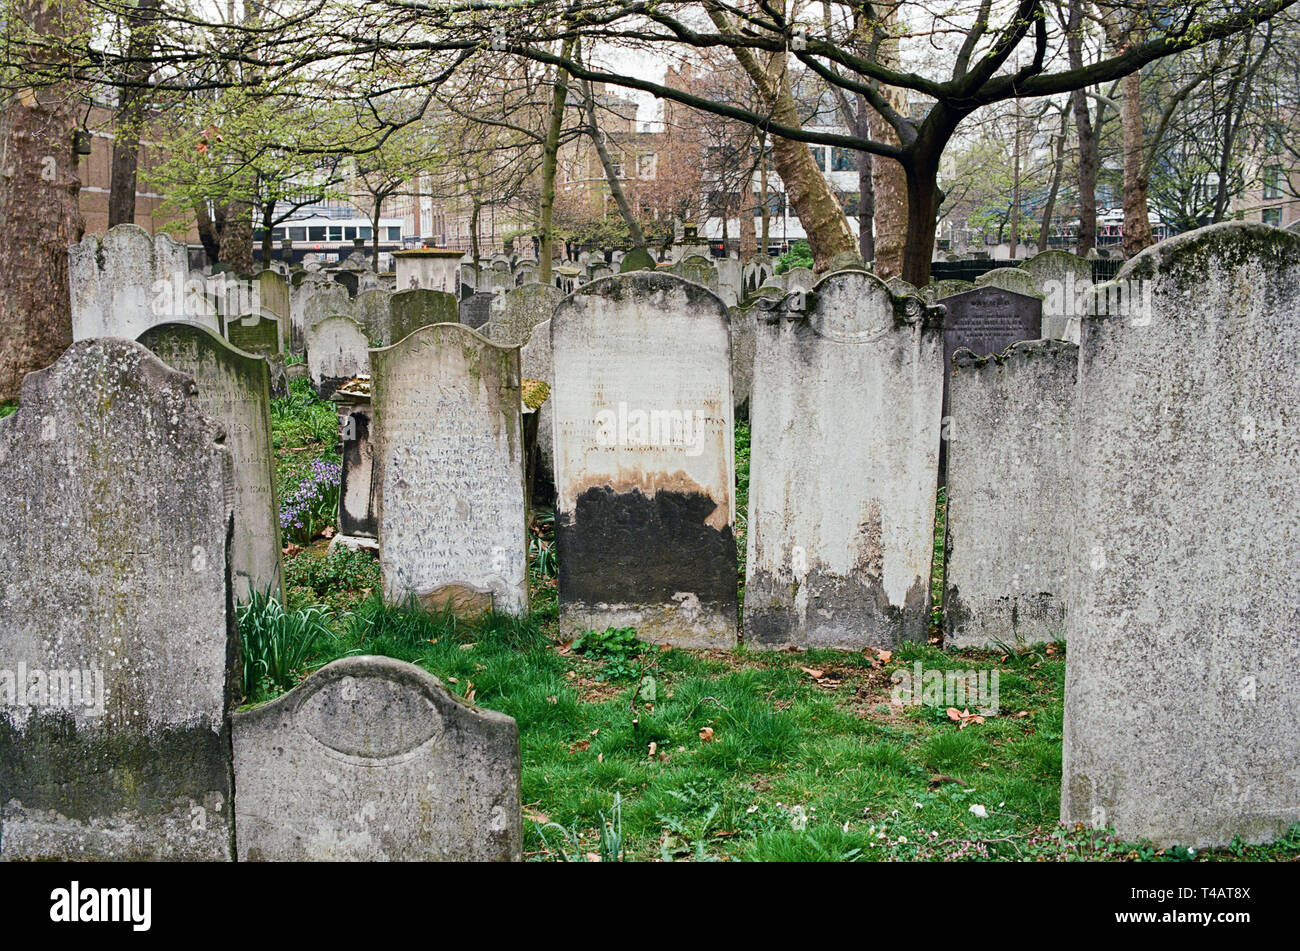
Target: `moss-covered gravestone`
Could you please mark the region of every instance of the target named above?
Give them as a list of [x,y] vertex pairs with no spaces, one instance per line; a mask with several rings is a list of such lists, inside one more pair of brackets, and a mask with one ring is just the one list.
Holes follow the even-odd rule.
[[237,688],[237,639],[229,577],[228,542],[232,521],[231,458],[219,424],[202,413],[192,380],[131,340],[101,338],[76,342],[53,366],[25,377],[19,412],[0,421],[0,512],[0,562],[5,568],[0,605],[0,860],[227,860],[231,858],[233,784],[227,716]]

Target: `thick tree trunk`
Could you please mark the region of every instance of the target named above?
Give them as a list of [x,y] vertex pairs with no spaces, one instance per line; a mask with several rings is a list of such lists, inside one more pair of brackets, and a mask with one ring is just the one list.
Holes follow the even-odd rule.
[[274,222],[274,214],[276,203],[272,201],[263,205],[262,212],[261,269],[268,269],[272,260],[273,246],[272,230]]
[[941,194],[937,184],[938,166],[947,138],[940,142],[930,141],[929,145],[919,142],[912,155],[912,160],[907,166],[907,213],[906,239],[903,249],[902,278],[917,287],[923,287],[930,282],[930,274]]
[[[553,220],[558,149],[562,130],[565,104],[567,98],[569,77],[565,69],[557,67],[552,94],[547,130],[544,139],[538,226],[540,234],[540,257],[538,271],[538,281],[545,285],[551,284],[554,250],[554,235]],[[574,43],[573,39],[566,39],[562,45],[561,58],[568,59],[571,54]]]
[[[1098,162],[1098,145],[1085,90],[1081,88],[1071,92],[1071,107],[1073,112],[1078,143],[1077,170],[1077,184],[1079,204],[1079,219],[1076,248],[1078,255],[1084,255],[1095,247],[1097,226],[1096,181]],[[1083,69],[1083,43],[1082,38],[1083,0],[1070,0],[1067,28],[1067,39],[1069,66],[1073,70]]]
[[475,291],[482,291],[482,270],[480,266],[479,221],[482,206],[478,198],[472,198],[472,207],[470,221],[471,256],[475,279]]
[[859,231],[859,250],[864,262],[874,261],[876,255],[874,231],[874,221],[875,209],[873,175],[876,158],[871,153],[861,152],[859,158],[858,180],[859,184],[859,205],[858,209]]
[[1145,172],[1145,146],[1142,117],[1140,72],[1135,72],[1122,79],[1121,119],[1123,142],[1124,184],[1123,189],[1124,231],[1122,248],[1126,257],[1130,257],[1154,243],[1149,217],[1147,194],[1148,181]]
[[219,253],[219,260],[230,265],[233,270],[240,274],[251,273],[253,267],[252,252],[252,205],[243,200],[231,200],[226,204],[224,216],[218,229]]
[[209,265],[217,263],[220,259],[220,248],[218,234],[218,229],[208,209],[206,202],[196,201],[193,206],[198,234],[208,260]]
[[1053,171],[1049,192],[1043,212],[1038,243],[1039,253],[1048,250],[1050,246],[1050,228],[1064,168],[1065,148],[1068,119],[1068,111],[1061,109],[1060,129],[1055,142],[1055,151]]
[[[10,96],[0,119],[0,401],[18,397],[25,374],[50,366],[72,342],[68,264],[68,247],[81,239],[84,225],[78,206],[79,180],[71,144],[77,98],[66,88],[48,87],[37,90],[18,90]],[[42,0],[20,0],[10,11],[40,35],[57,37],[65,32],[68,10]]]
[[123,82],[119,88],[119,105],[115,117],[108,206],[108,226],[134,222],[138,173],[139,143],[148,104],[148,91],[146,84],[153,70],[149,62],[154,45],[155,32],[154,23],[161,5],[161,0],[139,0],[135,10],[126,15],[131,29],[127,52],[129,62]]

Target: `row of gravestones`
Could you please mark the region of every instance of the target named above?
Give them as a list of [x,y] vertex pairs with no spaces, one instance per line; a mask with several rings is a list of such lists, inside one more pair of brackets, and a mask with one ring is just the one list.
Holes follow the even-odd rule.
[[[1164,465],[1208,493],[1242,466],[1222,443],[1201,432],[1191,450],[1182,444],[1184,433],[1220,423],[1224,412],[1184,419],[1188,392],[1226,374],[1209,360],[1191,375],[1139,358],[1106,361],[1088,346],[1151,328],[1202,344],[1231,334],[1240,356],[1228,383],[1272,367],[1269,380],[1200,398],[1241,403],[1241,437],[1279,451],[1264,485],[1291,485],[1295,436],[1273,420],[1296,400],[1295,383],[1273,351],[1294,357],[1294,340],[1277,347],[1278,320],[1297,292],[1296,249],[1273,230],[1226,227],[1193,234],[1131,262],[1120,282],[1145,283],[1125,318],[1088,321],[1083,350],[1060,344],[1033,344],[992,360],[958,356],[951,377],[949,418],[941,424],[945,343],[940,311],[916,296],[898,297],[863,271],[835,274],[809,295],[791,295],[758,312],[745,630],[755,645],[885,646],[925,634],[940,427],[950,429],[950,633],[955,643],[980,634],[980,620],[1026,616],[1085,641],[1072,675],[1095,691],[1087,642],[1136,611],[1114,596],[1140,597],[1128,535],[1150,540],[1195,526],[1201,550],[1222,550],[1240,565],[1254,549],[1242,536],[1267,537],[1252,495],[1233,523],[1207,518],[1197,507],[1160,505],[1154,494],[1163,484],[1140,474],[1149,493],[1120,500],[1105,496],[1128,488],[1090,483],[1086,463],[1122,472],[1124,437],[1136,432],[1159,447],[1151,419],[1176,416],[1177,443],[1162,446]],[[648,640],[724,647],[737,639],[730,321],[720,301],[703,286],[651,272],[593,284],[561,303],[550,324],[562,629],[634,626]],[[519,611],[525,602],[518,357],[459,326],[428,326],[375,356],[375,481],[385,587],[390,597]],[[1267,623],[1247,638],[1267,660],[1250,675],[1252,705],[1263,677],[1268,710],[1282,688],[1265,674],[1296,642]],[[1168,316],[1187,306],[1192,271],[1223,286],[1215,301],[1223,313],[1191,333]],[[1084,793],[1067,769],[1067,802],[1123,803],[1125,822],[1143,813],[1116,787],[1094,778]],[[1232,590],[1263,590],[1285,607],[1287,591],[1269,572]],[[1254,604],[1226,614],[1222,636],[1246,637],[1237,614],[1259,619]],[[1193,587],[1179,603],[1182,618],[1201,618],[1205,592]],[[1103,499],[1091,524],[1059,513],[1086,507],[1090,492]],[[1212,664],[1227,647],[1210,637],[1196,664]],[[1294,506],[1283,506],[1281,536],[1295,535]],[[1091,575],[1109,571],[1101,596],[1089,601]],[[1060,477],[1056,499],[1043,501],[1043,477]],[[989,412],[990,394],[1023,409]],[[1252,709],[1229,711],[1259,728]],[[1061,539],[1083,538],[1062,557]],[[1179,399],[1152,407],[1151,394]],[[1221,533],[1201,540],[1202,523]],[[1078,754],[1095,769],[1098,753]],[[1089,384],[1090,355],[1099,369]]]
[[146,331],[143,345],[116,337],[79,340],[51,367],[25,378],[19,411],[0,422],[0,461],[10,475],[1,488],[0,558],[6,565],[4,597],[0,602],[0,860],[101,859],[279,860],[518,859],[520,855],[519,742],[513,719],[463,704],[423,670],[388,658],[353,657],[330,664],[276,701],[248,712],[233,713],[239,686],[238,635],[233,608],[238,591],[278,574],[278,564],[248,565],[249,509],[267,512],[268,452],[230,423],[245,417],[265,426],[267,361],[239,354],[205,328],[173,323]]

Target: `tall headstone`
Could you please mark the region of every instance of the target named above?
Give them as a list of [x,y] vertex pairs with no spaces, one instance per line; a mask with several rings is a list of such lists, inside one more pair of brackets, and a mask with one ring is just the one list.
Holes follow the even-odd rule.
[[101,236],[88,234],[80,243],[69,247],[69,267],[73,340],[97,337],[119,337],[133,340],[146,329],[156,323],[186,318],[178,288],[183,289],[190,274],[185,246],[162,234],[152,236],[136,224],[121,224]]
[[653,270],[657,267],[655,260],[646,249],[637,247],[627,252],[622,258],[619,265],[620,274],[640,270]]
[[494,310],[488,325],[489,335],[495,342],[507,346],[523,346],[531,337],[535,328],[542,323],[550,320],[555,308],[564,297],[559,290],[550,286],[538,284],[529,284],[499,296],[498,305]]
[[565,633],[633,626],[643,640],[693,647],[728,647],[736,641],[736,571],[733,432],[728,315],[725,307],[709,290],[670,274],[634,273],[589,284],[562,302],[552,319],[554,445],[558,502],[556,514],[561,628]]
[[1069,588],[1061,819],[1112,826],[1121,837],[1196,847],[1273,839],[1300,819],[1300,732],[1293,724],[1300,701],[1300,590],[1296,587],[1295,553],[1300,547],[1300,335],[1294,318],[1300,307],[1300,238],[1266,226],[1234,223],[1210,226],[1165,241],[1128,261],[1116,278],[1126,297],[1105,316],[1083,320],[1074,432],[1075,480]]
[[391,303],[392,293],[382,289],[374,289],[359,293],[353,302],[351,316],[364,327],[369,338],[378,346],[387,346],[396,341],[392,333],[392,312]]
[[279,322],[272,314],[246,314],[226,320],[226,336],[231,346],[248,353],[268,357],[274,356],[280,352],[281,329]]
[[1037,293],[1044,297],[1041,337],[1048,339],[1066,340],[1078,345],[1081,319],[1086,310],[1093,284],[1091,263],[1083,258],[1065,251],[1045,251],[1027,260],[1020,267],[1031,276]]
[[521,759],[518,728],[512,717],[466,704],[420,667],[387,657],[365,656],[336,660],[275,701],[233,717],[238,859],[245,861],[518,861],[522,860]]
[[[353,302],[348,296],[346,290],[338,286],[331,287],[318,285],[315,292],[305,297],[302,307],[302,330],[304,346],[307,332],[324,319],[334,316],[342,316],[355,317]],[[364,322],[358,321],[364,326]]]
[[915,296],[895,297],[873,274],[842,270],[817,283],[806,311],[794,310],[799,295],[790,295],[780,306],[759,309],[752,404],[745,630],[747,643],[762,647],[888,648],[905,641],[923,641],[928,629],[942,382],[942,337],[938,314]]
[[716,293],[719,285],[719,279],[717,271],[712,264],[709,259],[698,254],[690,254],[673,266],[672,273],[706,287]]
[[231,574],[236,599],[247,601],[253,591],[267,592],[283,601],[283,578],[279,513],[276,496],[269,407],[270,377],[267,360],[234,348],[204,328],[192,324],[170,323],[150,328],[139,341],[169,366],[193,377],[197,385],[197,405],[202,413],[223,425],[233,461],[234,532],[231,547]]
[[459,322],[472,329],[481,329],[489,321],[496,295],[488,292],[477,292],[460,301],[458,310]]
[[329,399],[337,388],[358,375],[369,374],[368,339],[363,327],[351,318],[339,316],[324,319],[308,332],[306,344],[308,373],[312,384],[322,398]]
[[947,502],[947,553],[944,576],[945,647],[1013,647],[1063,638],[1068,547],[1061,541],[1068,536],[1073,513],[1066,501],[1071,473],[1069,418],[1074,401],[1078,350],[1073,344],[1045,340],[1014,344],[1002,358],[958,351],[949,383]]
[[191,378],[168,367],[133,340],[95,339],[75,342],[53,366],[25,377],[19,411],[0,422],[0,511],[0,563],[6,565],[0,600],[0,860],[230,860],[233,783],[227,715],[236,687],[237,640],[229,581],[228,539],[231,528],[231,462],[219,425],[200,412]]
[[527,612],[526,527],[518,349],[499,347],[460,324],[436,324],[422,328],[392,346],[371,351],[372,394],[375,422],[375,483],[379,520],[380,561],[386,596],[394,602],[413,595],[429,608],[445,605],[468,614],[491,607],[502,613],[521,614]]

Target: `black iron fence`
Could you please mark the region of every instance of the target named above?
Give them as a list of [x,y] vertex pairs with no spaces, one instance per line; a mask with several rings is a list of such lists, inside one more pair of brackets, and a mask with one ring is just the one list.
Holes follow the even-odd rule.
[[[1020,262],[1004,260],[965,260],[936,262],[931,264],[931,280],[964,280],[972,283],[980,276],[994,269],[1017,266]],[[1094,283],[1102,283],[1113,279],[1123,265],[1124,261],[1117,259],[1098,259],[1091,262]]]

